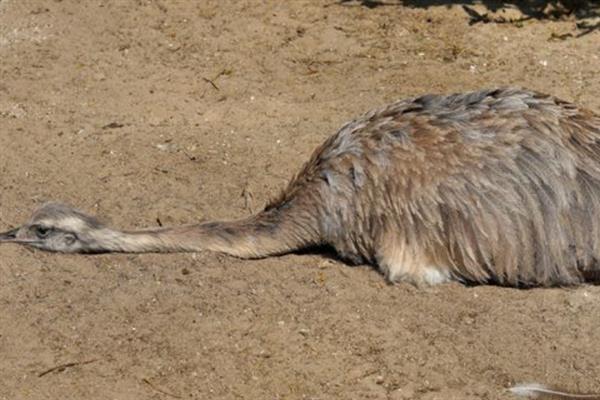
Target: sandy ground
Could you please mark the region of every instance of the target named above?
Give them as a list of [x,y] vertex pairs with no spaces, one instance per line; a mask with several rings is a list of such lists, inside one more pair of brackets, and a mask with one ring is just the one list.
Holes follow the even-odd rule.
[[[575,17],[510,24],[469,24],[469,18],[460,6],[407,7],[396,5],[368,8],[356,2],[316,1],[64,1],[0,0],[0,222],[2,229],[19,224],[43,201],[59,199],[101,216],[118,226],[132,228],[249,215],[277,193],[320,142],[353,116],[399,98],[429,92],[449,92],[512,84],[549,92],[600,111],[600,30],[578,37]],[[369,266],[352,268],[322,255],[293,255],[256,261],[243,261],[216,254],[66,256],[3,245],[0,251],[0,399],[511,399],[504,389],[515,382],[540,381],[584,391],[600,391],[600,287],[525,290],[452,284],[421,290],[405,285],[390,286]],[[517,9],[501,14],[518,18]]]

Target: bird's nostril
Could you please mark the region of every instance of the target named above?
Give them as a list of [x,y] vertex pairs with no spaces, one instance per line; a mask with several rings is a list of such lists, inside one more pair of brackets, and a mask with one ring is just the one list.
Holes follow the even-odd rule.
[[16,235],[18,231],[18,228],[16,228],[3,233],[0,233],[0,241],[8,241],[16,239]]

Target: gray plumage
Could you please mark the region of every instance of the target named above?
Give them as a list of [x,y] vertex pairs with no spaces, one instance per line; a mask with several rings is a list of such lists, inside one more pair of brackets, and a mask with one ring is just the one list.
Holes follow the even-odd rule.
[[577,285],[600,269],[600,145],[600,115],[551,96],[527,90],[506,88],[445,96],[429,95],[403,100],[368,113],[347,124],[320,146],[284,191],[259,214],[240,221],[216,222],[167,229],[125,232],[108,228],[86,215],[61,205],[50,204],[37,211],[29,223],[0,237],[1,241],[20,242],[47,250],[71,252],[121,251],[126,252],[215,250],[241,257],[263,257],[320,245],[331,245],[345,261],[375,264],[389,280],[433,284],[452,279],[469,282],[524,286]]

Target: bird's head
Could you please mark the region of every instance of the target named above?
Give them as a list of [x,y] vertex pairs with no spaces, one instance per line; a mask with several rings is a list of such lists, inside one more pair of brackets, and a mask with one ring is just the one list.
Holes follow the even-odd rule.
[[90,216],[67,205],[56,203],[47,203],[35,211],[29,221],[22,226],[0,234],[0,243],[16,243],[33,247],[48,251],[70,253],[102,251],[95,246],[95,237],[106,228],[95,218]]

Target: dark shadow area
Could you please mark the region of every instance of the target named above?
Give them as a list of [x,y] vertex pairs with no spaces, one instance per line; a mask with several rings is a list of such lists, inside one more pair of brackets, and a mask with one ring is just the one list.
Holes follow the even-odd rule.
[[351,259],[345,258],[339,255],[334,248],[328,245],[316,245],[308,248],[297,250],[292,252],[292,254],[299,255],[317,255],[325,258],[331,260],[343,263],[349,266],[369,265],[366,261],[359,259]]
[[[371,8],[398,6],[426,9],[433,6],[449,6],[458,5],[462,7],[470,18],[469,24],[486,23],[518,23],[530,20],[557,20],[565,18],[573,18],[577,21],[576,26],[580,31],[576,36],[580,37],[588,34],[595,30],[600,29],[600,21],[591,21],[596,18],[600,18],[600,0],[561,0],[545,1],[535,0],[513,1],[485,0],[464,0],[460,1],[444,0],[337,0],[340,5],[356,5]],[[507,9],[516,9],[523,15],[519,18],[506,18],[501,15],[495,15]],[[487,11],[481,12],[473,9],[475,5],[484,7]]]

